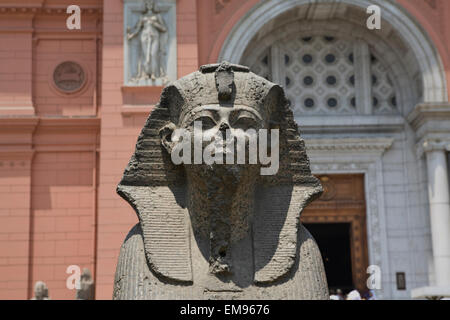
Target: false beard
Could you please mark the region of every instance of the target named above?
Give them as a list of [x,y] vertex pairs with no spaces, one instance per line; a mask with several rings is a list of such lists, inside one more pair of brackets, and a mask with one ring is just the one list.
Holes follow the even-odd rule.
[[[241,239],[248,234],[254,205],[254,186],[258,177],[259,167],[250,165],[224,165],[220,164],[191,166],[187,171],[188,179],[190,183],[190,211],[194,230],[209,238],[210,255],[209,260],[211,274],[228,274],[232,272],[232,266],[229,252],[231,244]],[[206,234],[200,231],[207,229]]]

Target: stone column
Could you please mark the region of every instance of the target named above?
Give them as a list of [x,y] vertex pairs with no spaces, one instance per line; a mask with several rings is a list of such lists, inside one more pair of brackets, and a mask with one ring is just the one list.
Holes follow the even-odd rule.
[[367,115],[372,114],[373,110],[372,85],[371,60],[371,57],[369,48],[368,43],[362,40],[359,40],[355,42],[353,50],[354,57],[355,75],[355,87],[356,103],[358,110],[361,114]]
[[426,153],[428,180],[428,189],[430,212],[432,239],[433,254],[435,269],[436,286],[450,286],[450,201],[447,162],[445,145],[434,142],[426,141],[423,145]]

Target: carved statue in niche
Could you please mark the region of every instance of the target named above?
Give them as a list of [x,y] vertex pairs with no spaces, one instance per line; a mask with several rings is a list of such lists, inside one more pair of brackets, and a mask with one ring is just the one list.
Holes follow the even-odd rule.
[[76,294],[76,299],[79,300],[94,300],[94,289],[95,291],[94,283],[90,270],[86,268],[84,268],[80,278],[80,289],[77,289]]
[[50,300],[49,295],[48,289],[47,285],[43,282],[42,281],[38,281],[35,283],[34,292],[34,297],[30,300]]
[[143,79],[145,80],[150,79],[153,81],[160,77],[164,82],[168,82],[165,65],[165,57],[166,51],[168,30],[155,1],[149,0],[144,1],[144,10],[141,14],[137,23],[133,30],[129,27],[127,27],[127,39],[130,40],[139,35],[140,50],[139,55],[138,67],[136,75],[130,80],[134,82],[138,82]]
[[[116,190],[136,211],[140,222],[130,232],[122,245],[116,271],[113,298],[118,299],[328,299],[328,289],[320,252],[313,238],[299,222],[301,210],[323,192],[320,182],[311,174],[305,148],[282,88],[254,74],[247,67],[225,63],[202,66],[199,70],[172,83],[163,90],[160,101],[149,117],[138,139],[135,151]],[[198,120],[215,132],[228,128],[279,129],[279,171],[273,175],[260,175],[261,164],[174,164],[169,156],[178,143],[170,136],[177,127],[192,131],[193,122]]]

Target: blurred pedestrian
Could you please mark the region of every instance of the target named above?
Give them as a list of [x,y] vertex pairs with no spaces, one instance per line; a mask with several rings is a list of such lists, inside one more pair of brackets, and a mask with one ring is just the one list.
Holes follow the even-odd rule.
[[361,296],[359,292],[355,289],[348,293],[346,300],[361,300]]
[[339,298],[339,300],[345,300],[345,297],[341,289],[337,289],[336,292],[336,294]]

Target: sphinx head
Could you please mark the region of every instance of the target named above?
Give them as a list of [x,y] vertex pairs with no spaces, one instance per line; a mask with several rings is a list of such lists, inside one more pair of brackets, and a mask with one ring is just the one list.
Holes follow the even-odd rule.
[[[196,238],[211,243],[203,255],[209,259],[211,273],[228,273],[232,268],[228,259],[231,248],[242,239],[251,235],[252,223],[274,223],[272,215],[278,211],[276,218],[281,226],[287,218],[293,229],[292,234],[283,237],[294,244],[296,240],[296,222],[301,209],[292,209],[288,219],[288,206],[301,208],[321,193],[321,188],[317,179],[311,175],[305,148],[282,88],[275,84],[249,71],[247,67],[225,63],[202,66],[199,70],[169,84],[162,92],[160,101],[151,114],[143,128],[136,144],[136,150],[127,166],[117,190],[120,195],[130,203],[138,214],[144,235],[144,244],[148,260],[154,271],[169,278],[184,281],[191,281],[192,275],[189,257],[189,242],[180,242],[175,253],[167,232],[179,232],[182,239],[185,234],[185,209],[189,211],[190,221]],[[255,252],[255,260],[260,270],[268,263],[257,245]],[[166,265],[168,251],[176,261],[185,259],[176,266]],[[272,236],[265,233],[254,233],[254,242],[259,244],[259,238]],[[167,229],[164,219],[177,226]],[[283,198],[282,205],[271,208]],[[295,252],[295,247],[290,246],[290,251]],[[253,220],[252,214],[260,215]],[[161,249],[167,245],[167,252]],[[154,241],[160,236],[160,241]]]
[[[258,110],[246,105],[232,105],[209,104],[198,106],[189,111],[184,113],[177,124],[171,123],[160,129],[161,143],[171,158],[172,163],[183,166],[188,180],[195,179],[206,182],[213,177],[215,182],[232,187],[240,183],[248,183],[252,180],[257,180],[260,173],[261,163],[258,158],[259,133],[269,133],[268,126],[268,120]],[[278,151],[273,153],[278,155]]]
[[[188,179],[201,178],[204,182],[213,181],[232,188],[241,183],[248,184],[258,180],[258,175],[276,174],[279,167],[279,129],[272,126],[275,122],[274,111],[274,106],[264,102],[271,101],[271,95],[277,95],[276,90],[266,92],[266,96],[259,101],[254,99],[245,99],[245,93],[236,94],[236,84],[234,80],[234,69],[243,68],[225,63],[216,66],[214,74],[216,87],[215,100],[195,104],[185,103],[180,107],[172,105],[168,107],[176,109],[171,113],[176,115],[173,120],[159,131],[162,145],[170,156],[173,163],[184,167]],[[268,163],[271,170],[264,168]]]

